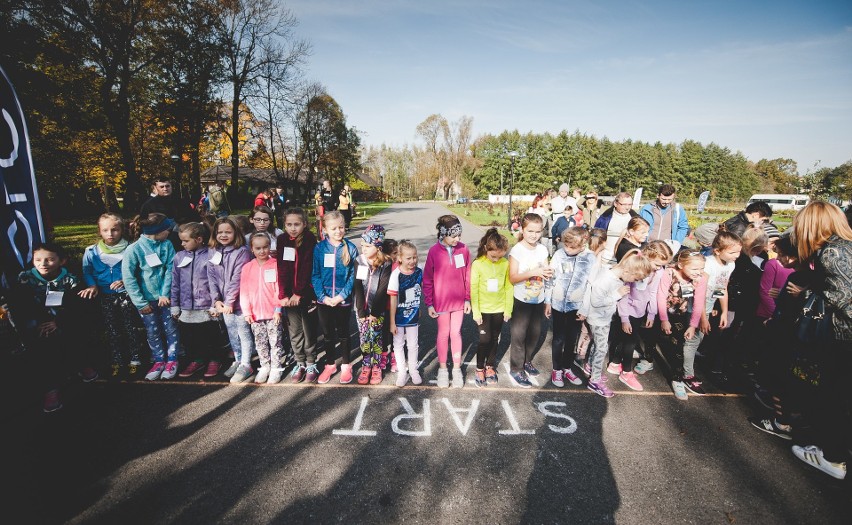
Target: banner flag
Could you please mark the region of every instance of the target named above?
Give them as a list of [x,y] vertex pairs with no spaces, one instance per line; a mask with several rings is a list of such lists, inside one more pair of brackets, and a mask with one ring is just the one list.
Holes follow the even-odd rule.
[[643,188],[639,187],[635,192],[633,198],[633,204],[632,208],[635,210],[639,210],[641,206],[640,205],[640,200],[642,196],[643,192]]
[[708,190],[701,193],[698,200],[697,209],[697,213],[702,213],[706,205],[710,195],[710,191]]

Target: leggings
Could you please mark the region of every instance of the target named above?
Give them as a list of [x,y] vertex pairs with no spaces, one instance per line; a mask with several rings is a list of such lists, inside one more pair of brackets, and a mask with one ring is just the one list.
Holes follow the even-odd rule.
[[207,322],[193,323],[178,322],[178,326],[181,340],[185,346],[187,351],[187,356],[190,360],[199,362],[210,361],[220,361],[221,357],[220,345],[218,345],[219,335],[219,330],[217,322],[212,320]]
[[250,324],[254,338],[255,346],[259,355],[261,368],[281,368],[281,360],[284,354],[282,343],[282,333],[280,325],[273,320],[260,320]]
[[250,327],[241,313],[234,313],[230,314],[222,314],[235,361],[245,365],[250,365],[251,360],[254,349],[254,341]]
[[476,358],[477,362],[476,367],[481,370],[486,366],[495,367],[496,363],[496,353],[499,337],[502,329],[504,313],[500,312],[497,313],[482,313],[482,324],[478,325],[479,331],[479,342],[477,348]]
[[316,305],[295,306],[286,308],[286,320],[290,339],[292,347],[297,363],[302,366],[315,364],[316,358],[317,320]]
[[[341,305],[332,307],[320,303],[317,308],[320,326],[322,330],[325,341],[326,362],[329,366],[337,364],[338,358],[344,364],[350,364],[350,345],[349,328],[352,306]],[[340,345],[339,352],[337,347],[338,343]]]
[[[411,326],[397,326],[397,334],[393,336],[393,345],[398,369],[401,373],[412,369],[416,370],[418,365],[418,345],[419,325]],[[407,344],[407,361],[405,349]]]
[[382,338],[383,332],[384,316],[378,316],[373,322],[367,317],[357,319],[360,342],[360,348],[363,356],[362,361],[362,366],[370,367],[379,365],[379,357],[384,351],[383,339]]
[[447,362],[448,346],[448,338],[452,351],[453,364],[461,365],[462,345],[461,327],[463,318],[463,311],[458,311],[446,312],[440,313],[437,320],[438,328],[438,333],[436,347],[438,356],[439,364],[445,366]]
[[680,380],[686,377],[694,377],[694,361],[696,352],[703,338],[703,334],[697,328],[692,339],[686,340],[684,335],[689,326],[690,315],[669,315],[669,321],[672,327],[672,332],[669,336],[664,334],[661,340],[662,346],[670,365],[672,374],[672,380]]
[[100,303],[102,315],[106,331],[107,341],[111,351],[112,364],[119,365],[124,365],[130,362],[141,365],[140,356],[140,351],[143,347],[144,340],[140,335],[141,321],[138,311],[130,300],[126,292],[111,294],[102,294]]
[[560,370],[570,368],[582,327],[582,322],[577,319],[577,311],[561,312],[552,308],[552,328],[553,332],[552,341],[552,364],[553,370]]
[[592,336],[589,346],[587,359],[590,366],[591,374],[590,381],[596,383],[600,381],[604,364],[609,347],[609,343],[610,325],[596,326],[598,325],[588,325]]
[[140,314],[147,333],[147,338],[152,354],[152,360],[155,362],[172,361],[177,361],[178,333],[177,322],[172,317],[171,312],[169,307],[160,307],[156,302],[148,303],[152,309],[152,312],[148,314]]
[[655,327],[645,328],[646,316],[639,318],[629,316],[629,323],[632,328],[632,333],[628,334],[623,330],[620,317],[612,323],[617,326],[617,337],[618,343],[615,347],[612,358],[613,363],[621,363],[623,372],[631,372],[633,369],[633,354],[634,350],[640,350],[644,347],[642,351],[643,359],[649,362],[653,362],[656,342],[655,341]]
[[511,337],[510,368],[513,373],[522,372],[524,363],[530,362],[541,332],[541,321],[543,317],[544,303],[534,304],[522,302],[515,297],[511,325]]

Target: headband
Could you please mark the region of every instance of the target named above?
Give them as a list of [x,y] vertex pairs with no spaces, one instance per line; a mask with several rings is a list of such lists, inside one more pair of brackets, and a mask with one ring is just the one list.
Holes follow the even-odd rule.
[[148,225],[142,227],[142,233],[148,235],[153,235],[157,234],[174,227],[175,221],[169,218],[166,218],[158,224]]
[[439,241],[446,237],[457,237],[461,235],[462,231],[462,227],[460,222],[456,220],[455,224],[448,228],[443,225],[439,225],[438,230],[437,236]]

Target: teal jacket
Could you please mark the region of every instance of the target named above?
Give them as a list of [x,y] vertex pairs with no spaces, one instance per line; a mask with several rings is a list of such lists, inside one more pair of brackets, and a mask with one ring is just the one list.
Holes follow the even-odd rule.
[[[122,277],[126,291],[134,305],[140,310],[146,307],[150,302],[155,302],[161,297],[171,297],[172,275],[172,266],[175,253],[173,246],[169,240],[155,241],[144,235],[126,249],[122,266]],[[152,254],[156,255],[161,264],[152,267],[146,257]]]

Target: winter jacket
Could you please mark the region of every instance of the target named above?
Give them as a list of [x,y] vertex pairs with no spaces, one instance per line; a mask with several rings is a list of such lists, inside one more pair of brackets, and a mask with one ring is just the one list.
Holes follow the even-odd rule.
[[360,319],[370,316],[378,317],[386,315],[388,310],[388,285],[392,268],[392,264],[389,260],[376,269],[367,262],[366,258],[362,255],[357,260],[357,264],[366,268],[366,273],[362,280],[356,275],[362,271],[357,267],[353,290],[357,315]]
[[[351,241],[344,239],[342,243],[334,247],[329,240],[325,239],[317,244],[314,249],[312,267],[312,284],[318,303],[322,303],[326,297],[333,298],[340,295],[344,300],[342,304],[351,304],[351,297],[355,280],[356,260],[359,255],[356,247]],[[349,264],[344,264],[342,258],[345,249],[349,254]],[[331,255],[328,260],[332,261],[330,266],[326,266],[326,255]]]
[[[449,250],[447,246],[439,241],[429,249],[423,271],[423,294],[426,307],[432,306],[437,312],[449,312],[463,310],[465,301],[470,301],[470,270],[471,264],[470,253],[464,243],[459,242]],[[462,266],[456,267],[456,256],[461,256]]]
[[743,252],[735,262],[735,268],[731,275],[728,285],[729,304],[728,305],[729,311],[736,312],[741,319],[755,315],[759,302],[759,292],[763,269],[755,265],[750,257]]
[[171,305],[172,313],[182,310],[209,310],[213,305],[210,294],[207,266],[209,260],[210,252],[206,246],[200,248],[193,252],[183,250],[175,255],[172,272]]
[[[295,239],[290,238],[289,234],[285,233],[279,236],[276,243],[278,248],[276,254],[279,276],[279,299],[285,299],[297,294],[300,298],[300,306],[306,306],[317,299],[311,281],[314,251],[317,241],[313,233],[306,228],[303,233],[301,245],[297,248]],[[284,253],[287,248],[292,248],[295,252],[294,260],[284,260]]]
[[576,225],[575,221],[573,217],[567,219],[563,214],[557,218],[552,227],[551,232],[551,236],[553,240],[554,244],[560,242],[562,233],[567,229],[575,226]]
[[250,317],[255,321],[260,321],[273,319],[275,313],[280,313],[281,309],[278,298],[279,294],[277,262],[270,257],[262,266],[254,259],[243,265],[240,278],[240,308],[243,316]]
[[[508,275],[509,263],[507,258],[501,258],[496,264],[485,256],[475,259],[471,266],[471,306],[474,317],[480,317],[482,313],[501,313],[511,316],[514,304],[513,286],[510,281]],[[488,283],[489,279],[497,279],[497,291],[488,291]]]
[[661,278],[666,269],[659,269],[654,272],[648,280],[634,282],[629,284],[630,290],[628,294],[621,298],[618,303],[617,310],[622,323],[628,323],[630,317],[639,319],[647,315],[647,320],[652,321],[656,318],[658,309],[657,296],[660,286]]
[[[677,241],[682,244],[689,230],[688,218],[686,212],[680,204],[675,203],[665,208],[658,208],[659,214],[664,215],[670,212],[674,214],[671,221],[671,227],[670,237],[667,237],[661,233],[655,237],[661,239],[671,239]],[[656,202],[644,205],[641,209],[639,215],[649,223],[651,232],[654,232],[654,208],[657,206]]]
[[591,326],[609,326],[617,308],[617,303],[621,297],[618,290],[624,285],[623,281],[615,275],[612,269],[603,268],[599,271],[594,279],[585,290],[582,305],[578,312],[586,317],[586,322]]
[[118,262],[111,266],[102,260],[100,251],[96,245],[91,245],[85,249],[82,262],[83,275],[83,279],[87,287],[96,286],[100,293],[110,295],[123,292],[123,288],[114,291],[110,287],[112,283],[123,279],[122,274],[122,263],[126,250],[113,256],[119,258]]
[[[608,231],[609,224],[612,218],[614,211],[614,207],[611,207],[604,211],[596,221],[594,225],[595,228],[601,228]],[[631,217],[640,217],[632,208],[628,211]]]
[[235,314],[240,312],[240,304],[239,300],[240,290],[240,279],[243,266],[250,260],[249,252],[246,246],[236,248],[232,246],[219,247],[209,249],[209,255],[207,267],[208,279],[211,300],[214,305],[217,301],[221,301],[225,306],[233,308]]
[[[26,335],[34,331],[39,324],[50,321],[55,321],[60,329],[79,328],[80,324],[81,299],[77,295],[81,288],[79,279],[62,267],[58,276],[50,281],[45,280],[35,269],[26,270],[19,274],[17,281],[11,290],[9,296],[16,326]],[[62,293],[58,306],[46,306],[47,292]]]
[[[125,255],[122,265],[122,277],[126,291],[134,305],[140,310],[145,308],[152,302],[156,302],[161,297],[171,298],[172,272],[172,265],[175,253],[172,243],[167,240],[161,241],[156,241],[144,235],[125,249]],[[161,264],[154,266],[150,266],[146,257],[153,254],[157,256]]]
[[554,309],[564,313],[580,309],[589,280],[590,274],[596,260],[594,253],[587,249],[573,256],[569,255],[563,248],[555,252],[550,262],[550,266],[554,271],[554,277],[545,281],[545,302]]

